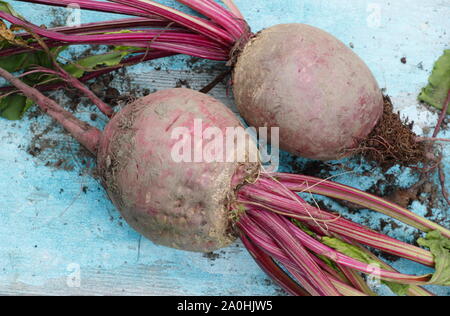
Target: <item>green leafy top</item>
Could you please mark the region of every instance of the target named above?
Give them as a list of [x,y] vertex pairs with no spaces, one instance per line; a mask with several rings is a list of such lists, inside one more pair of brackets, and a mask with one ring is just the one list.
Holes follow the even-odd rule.
[[[375,260],[368,254],[363,250],[357,246],[347,243],[339,239],[330,237],[323,237],[321,241],[327,246],[334,249],[347,256],[366,264],[371,265],[378,266],[381,264]],[[387,286],[396,294],[400,296],[406,296],[411,286],[407,285],[401,284],[382,280],[381,282]]]
[[443,285],[444,286],[450,286],[450,239],[445,237],[438,231],[434,231],[427,234],[426,238],[422,238],[418,240],[420,246],[429,248],[433,255],[435,260],[435,268],[436,270],[430,282],[430,283]]
[[323,237],[321,240],[323,244],[336,250],[347,256],[364,263],[369,264],[378,264],[373,258],[363,251],[358,247],[345,242],[339,239],[330,237]]
[[[444,51],[444,53],[438,60],[435,64],[433,71],[429,79],[429,84],[424,88],[419,96],[419,100],[424,102],[434,107],[439,109],[443,109],[447,97],[450,90],[450,49]],[[450,107],[448,110],[448,114],[450,114]]]

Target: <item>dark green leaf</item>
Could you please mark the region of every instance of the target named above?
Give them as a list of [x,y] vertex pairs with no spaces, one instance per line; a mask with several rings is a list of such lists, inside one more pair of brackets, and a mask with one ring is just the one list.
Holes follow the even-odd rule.
[[[371,265],[379,266],[380,264],[364,251],[358,247],[345,242],[339,239],[335,238],[327,237],[322,237],[322,243],[334,249],[347,256],[366,264]],[[387,286],[396,294],[400,296],[404,296],[408,293],[410,286],[387,281],[381,280],[381,282]]]
[[30,52],[8,56],[2,57],[0,59],[0,67],[10,72],[16,72],[22,70],[26,70],[33,66],[40,66],[48,68],[51,68],[52,64],[51,65],[51,60],[44,51],[39,51],[37,52]]
[[[446,101],[448,94],[450,90],[450,50],[445,50],[444,53],[435,64],[433,71],[429,79],[429,84],[424,88],[419,96],[419,100],[424,102],[434,107],[439,109],[443,109],[444,103]],[[447,113],[450,114],[450,107]]]
[[410,286],[408,285],[391,282],[386,281],[382,280],[381,283],[382,283],[390,288],[392,292],[400,296],[407,296],[409,292]]
[[327,257],[326,256],[318,255],[317,257],[323,261],[324,263],[337,272],[341,274],[342,274],[342,272],[338,266],[334,261]]
[[435,260],[435,272],[430,282],[430,283],[445,286],[450,286],[450,239],[445,237],[438,231],[434,231],[427,234],[426,238],[422,238],[418,240],[420,246],[429,248],[433,255]]
[[339,239],[335,238],[327,237],[323,237],[321,242],[329,247],[330,247],[347,256],[364,263],[369,264],[376,264],[378,263],[374,260],[367,254],[358,247],[345,242]]
[[304,224],[298,220],[294,219],[292,219],[293,224],[297,226],[299,228],[304,232],[310,236],[314,238],[318,237],[317,236],[314,232],[309,229],[307,225]]
[[13,8],[9,3],[4,1],[0,1],[0,11],[2,11],[12,15],[16,17],[24,19],[13,9]]
[[9,120],[18,120],[22,118],[24,114],[33,104],[33,102],[24,96],[17,94],[7,96],[0,99],[0,116]]

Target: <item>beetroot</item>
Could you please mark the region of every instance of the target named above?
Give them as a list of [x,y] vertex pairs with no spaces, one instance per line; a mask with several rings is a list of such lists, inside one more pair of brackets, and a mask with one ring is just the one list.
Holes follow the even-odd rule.
[[257,34],[245,47],[237,60],[233,78],[235,99],[241,114],[251,126],[280,127],[280,144],[283,149],[306,158],[325,160],[337,159],[352,154],[362,140],[366,139],[380,119],[383,112],[383,96],[374,77],[364,62],[349,48],[328,33],[314,27],[302,24],[284,24],[269,28]]
[[258,171],[259,165],[255,163],[178,163],[171,157],[172,149],[177,141],[171,138],[173,130],[180,127],[194,131],[194,119],[202,119],[203,125],[218,127],[225,133],[226,128],[241,126],[238,118],[218,101],[206,95],[187,89],[171,89],[151,94],[129,105],[112,119],[105,130],[99,146],[98,163],[104,185],[114,203],[131,226],[154,242],[162,245],[185,250],[207,252],[225,247],[236,239],[231,228],[229,209],[234,202],[236,188],[244,183],[246,178],[252,178]]

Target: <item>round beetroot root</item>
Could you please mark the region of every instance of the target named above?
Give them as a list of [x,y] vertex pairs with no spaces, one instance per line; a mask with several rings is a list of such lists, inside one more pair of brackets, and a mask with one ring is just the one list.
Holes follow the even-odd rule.
[[224,132],[226,128],[242,126],[237,117],[221,103],[206,95],[187,89],[172,89],[151,94],[129,105],[114,117],[105,130],[99,146],[98,162],[104,184],[110,197],[125,219],[133,228],[157,244],[179,249],[200,252],[208,252],[225,247],[236,240],[231,228],[230,206],[235,201],[235,190],[249,176],[257,172],[258,164],[242,163],[176,163],[172,156],[173,145],[180,140],[171,138],[175,128],[187,128],[192,134],[194,130],[194,120],[202,120],[203,128],[211,126],[218,127]]
[[241,114],[251,126],[280,127],[280,147],[294,154],[311,159],[326,160],[341,158],[348,155],[358,146],[359,142],[365,139],[373,129],[383,113],[383,96],[372,73],[363,61],[349,48],[330,34],[314,27],[302,24],[284,24],[269,28],[259,33],[247,44],[238,58],[234,71],[234,91],[236,102]]

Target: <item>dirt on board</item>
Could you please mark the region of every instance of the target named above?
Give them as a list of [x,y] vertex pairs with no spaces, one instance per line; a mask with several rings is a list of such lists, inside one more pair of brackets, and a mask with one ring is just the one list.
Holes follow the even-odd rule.
[[[87,172],[95,175],[94,165],[96,161],[89,152],[79,145],[57,124],[49,118],[40,119],[43,115],[39,108],[35,107],[26,114],[30,122],[30,133],[33,135],[28,146],[24,149],[32,156],[47,166],[52,168],[66,170],[81,170],[80,173]],[[156,91],[156,86],[145,89],[133,84],[132,75],[124,68],[109,74],[104,75],[86,84],[95,94],[118,111],[123,106],[143,96]],[[101,128],[107,123],[106,118],[78,91],[70,87],[65,87],[64,92],[50,93],[51,97],[71,111],[78,114],[89,113],[89,122]],[[210,74],[213,81],[214,74],[226,67],[220,63],[208,63],[197,57],[188,57],[185,61],[187,67],[193,73],[197,74],[201,73]],[[47,28],[64,26],[71,22],[71,12],[65,8],[50,8],[50,14],[54,19],[47,25],[42,26]],[[91,45],[81,52],[77,50],[68,49],[69,60],[74,60],[98,53],[103,53],[108,48],[95,45]],[[161,66],[158,62],[150,61],[145,64],[152,70],[171,72],[167,67]],[[192,85],[186,80],[178,80],[174,87],[188,87]]]
[[46,118],[42,119],[43,113],[37,108],[28,112],[27,116],[30,121],[30,133],[32,136],[28,144],[23,149],[36,160],[48,167],[60,170],[71,171],[77,169],[88,169],[92,166],[91,157],[87,150],[75,143],[65,130],[58,125],[55,121]]

